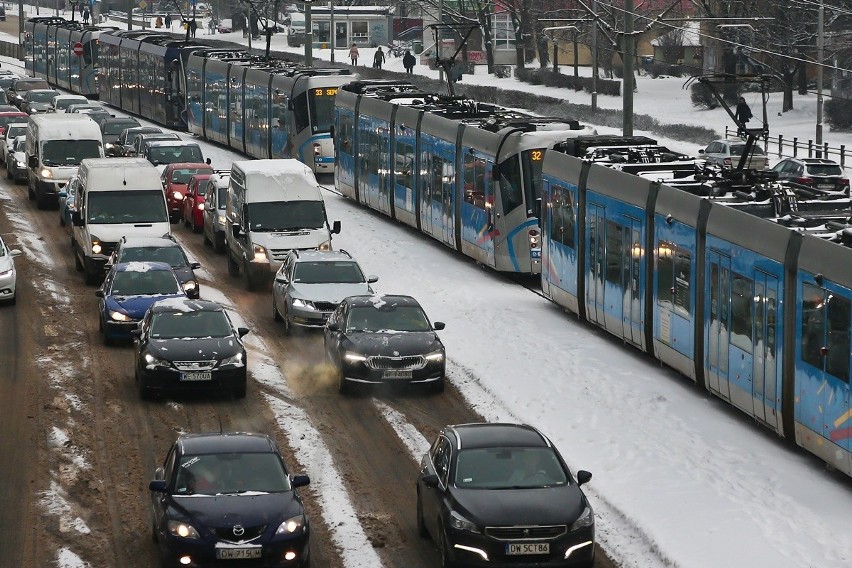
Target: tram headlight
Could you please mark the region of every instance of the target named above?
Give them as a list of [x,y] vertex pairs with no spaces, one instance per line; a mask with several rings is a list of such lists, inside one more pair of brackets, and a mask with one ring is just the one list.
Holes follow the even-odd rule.
[[533,229],[528,232],[528,236],[530,249],[537,249],[541,247],[540,233],[537,229]]
[[321,154],[322,149],[320,144],[318,143],[314,143],[313,146],[314,157],[319,157]]

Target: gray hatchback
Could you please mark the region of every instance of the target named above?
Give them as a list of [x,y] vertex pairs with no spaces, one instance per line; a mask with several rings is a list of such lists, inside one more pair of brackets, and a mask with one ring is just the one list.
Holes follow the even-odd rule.
[[324,326],[328,317],[345,297],[374,293],[370,285],[379,279],[375,276],[365,276],[357,262],[345,250],[331,251],[294,251],[289,253],[275,276],[272,302],[273,316],[276,321],[284,321],[285,332],[289,334],[294,326],[308,328],[320,328]]

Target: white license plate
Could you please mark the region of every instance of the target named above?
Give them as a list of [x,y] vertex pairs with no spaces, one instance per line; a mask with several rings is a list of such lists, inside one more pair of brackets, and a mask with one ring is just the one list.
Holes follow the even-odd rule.
[[832,184],[818,184],[817,187],[819,189],[834,189],[836,185]]
[[506,543],[506,555],[524,555],[549,554],[549,543]]
[[391,370],[389,371],[384,371],[383,376],[384,379],[412,379],[412,371],[408,370]]
[[260,558],[262,554],[262,547],[258,546],[253,547],[228,548],[220,547],[216,547],[216,558],[222,560],[230,560],[253,559]]
[[212,372],[182,372],[180,376],[180,380],[189,382],[194,381],[212,381]]

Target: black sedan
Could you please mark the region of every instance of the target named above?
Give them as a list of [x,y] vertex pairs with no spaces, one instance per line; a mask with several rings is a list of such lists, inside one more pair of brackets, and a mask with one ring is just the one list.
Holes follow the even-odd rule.
[[248,565],[267,568],[304,567],[309,566],[309,522],[296,488],[308,485],[310,481],[306,475],[290,476],[277,448],[269,436],[247,433],[182,434],[174,444],[149,486],[153,511],[153,538],[159,545],[163,566],[199,566]]
[[511,424],[467,424],[445,427],[422,458],[417,483],[417,524],[421,537],[431,535],[438,546],[443,568],[454,565],[501,567],[571,567],[592,568],[595,556],[595,534],[594,513],[580,486],[591,479],[591,473],[578,470],[576,481],[559,453],[547,438],[532,426]]
[[137,329],[132,332],[135,338],[135,375],[141,399],[155,393],[172,392],[225,391],[239,398],[245,397],[247,384],[246,353],[241,338],[250,331],[245,328],[234,328],[222,306],[214,302],[181,298],[158,301],[152,305]]
[[442,330],[446,326],[441,322],[431,324],[419,303],[409,296],[389,295],[361,295],[345,298],[330,316],[324,330],[324,344],[327,357],[336,374],[340,393],[346,393],[356,384],[366,385],[386,383],[395,384],[422,384],[431,386],[437,392],[443,391],[445,382],[445,349],[435,330]]

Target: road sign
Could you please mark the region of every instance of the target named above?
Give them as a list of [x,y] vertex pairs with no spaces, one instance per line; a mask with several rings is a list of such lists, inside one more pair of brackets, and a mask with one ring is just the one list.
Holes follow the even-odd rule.
[[79,57],[83,55],[83,44],[80,42],[75,42],[73,46],[73,53],[77,56]]
[[138,7],[143,10],[148,6],[147,2],[145,0],[141,0],[138,4]]

